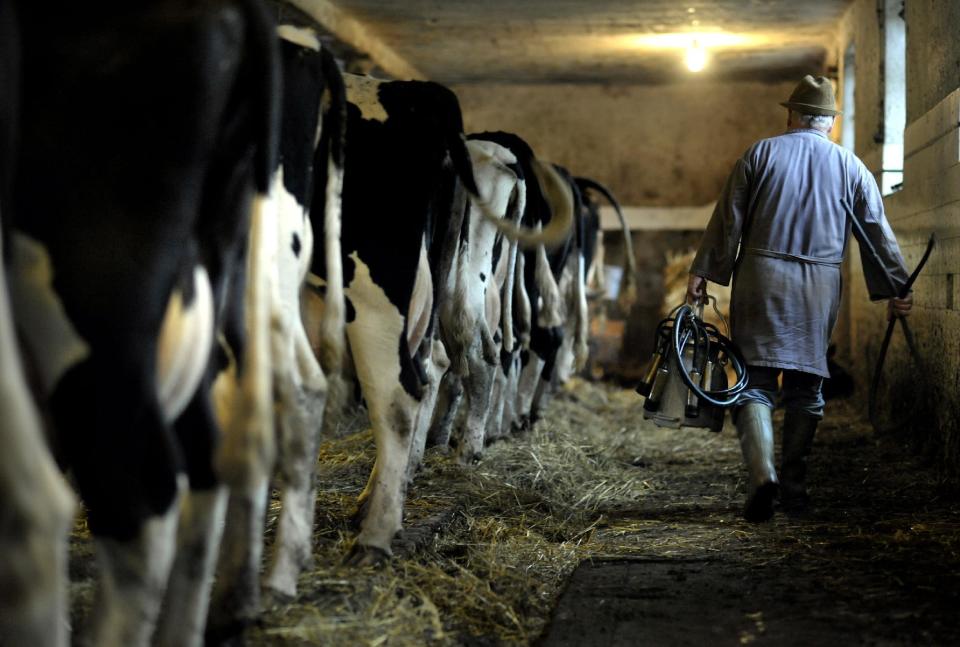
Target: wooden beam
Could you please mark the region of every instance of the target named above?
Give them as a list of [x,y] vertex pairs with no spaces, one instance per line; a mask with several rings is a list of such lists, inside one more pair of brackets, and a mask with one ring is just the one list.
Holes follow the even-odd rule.
[[[631,231],[704,230],[713,212],[714,203],[701,206],[663,207],[638,207],[632,206],[622,207],[624,217]],[[621,230],[621,225],[613,209],[607,206],[602,206],[600,210],[601,222],[601,228],[606,231]]]
[[328,0],[291,0],[292,4],[306,12],[332,33],[336,37],[356,49],[369,55],[372,61],[394,79],[404,80],[416,79],[423,81],[426,77],[418,69],[398,54],[378,37],[372,34],[363,23],[336,6]]

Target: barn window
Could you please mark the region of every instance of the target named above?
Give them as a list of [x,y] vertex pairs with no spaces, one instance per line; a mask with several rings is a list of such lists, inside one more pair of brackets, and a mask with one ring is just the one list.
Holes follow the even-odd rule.
[[904,0],[879,0],[883,10],[881,16],[884,39],[883,85],[884,89],[881,189],[884,195],[888,195],[900,189],[903,181],[903,148],[906,110],[906,80],[905,76],[906,58],[906,28],[904,18]]
[[841,120],[841,144],[850,150],[855,152],[855,50],[855,46],[852,42],[844,54],[843,71],[842,101],[843,113]]

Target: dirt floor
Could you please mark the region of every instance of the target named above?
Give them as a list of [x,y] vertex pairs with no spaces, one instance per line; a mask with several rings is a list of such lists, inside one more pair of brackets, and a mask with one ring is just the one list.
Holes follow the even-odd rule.
[[[528,644],[567,645],[779,644],[960,644],[960,504],[953,490],[889,438],[876,438],[850,405],[832,402],[816,440],[810,477],[816,510],[804,520],[777,515],[771,523],[753,526],[740,518],[744,479],[734,432],[658,429],[640,419],[640,397],[618,388],[575,381],[556,397],[547,416],[532,432],[492,445],[480,465],[462,469],[436,450],[429,452],[424,470],[409,493],[404,533],[395,544],[397,558],[381,569],[352,570],[339,564],[351,540],[350,516],[372,462],[373,445],[360,414],[338,439],[325,442],[321,453],[314,569],[302,576],[298,598],[270,604],[260,624],[246,632],[245,644],[277,646],[312,645]],[[73,541],[74,617],[77,622],[89,604],[92,569],[88,539],[79,530]]]

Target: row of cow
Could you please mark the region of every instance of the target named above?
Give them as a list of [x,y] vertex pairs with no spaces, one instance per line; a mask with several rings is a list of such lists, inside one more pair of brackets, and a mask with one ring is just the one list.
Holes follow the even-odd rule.
[[282,595],[295,595],[298,576],[310,562],[317,447],[321,428],[332,430],[352,403],[358,381],[376,444],[376,462],[359,503],[360,531],[347,560],[364,565],[386,559],[401,524],[404,496],[428,442],[452,446],[463,464],[477,460],[486,443],[536,419],[554,386],[586,361],[588,327],[584,278],[593,260],[600,218],[588,190],[611,197],[602,187],[543,161],[516,135],[498,132],[465,136],[458,101],[450,90],[431,82],[385,82],[342,74],[307,19],[287,5],[248,0],[158,0],[147,3],[64,4],[55,10],[27,2],[0,2],[0,83],[6,100],[0,113],[0,200],[6,279],[0,282],[0,350],[3,360],[0,482],[2,489],[0,643],[62,646],[68,641],[65,607],[66,536],[75,506],[61,468],[82,498],[97,550],[98,594],[84,637],[93,645],[194,645],[231,635],[259,613],[264,515],[272,482],[282,494],[282,511],[264,586]]

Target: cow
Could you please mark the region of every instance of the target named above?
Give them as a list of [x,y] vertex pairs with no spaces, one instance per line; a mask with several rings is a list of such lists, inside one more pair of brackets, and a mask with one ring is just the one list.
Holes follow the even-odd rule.
[[[346,560],[352,564],[376,563],[391,556],[390,541],[400,529],[405,488],[415,432],[433,412],[429,406],[431,382],[424,360],[433,354],[437,286],[452,261],[450,245],[461,229],[464,206],[457,207],[466,193],[474,197],[480,214],[489,221],[506,227],[479,194],[463,133],[462,118],[455,94],[437,83],[414,81],[383,81],[345,74],[348,103],[348,143],[345,155],[341,240],[347,335],[355,368],[368,408],[378,453],[368,483],[359,500],[360,531]],[[324,268],[322,254],[316,254],[312,270],[323,279]],[[530,232],[520,233],[515,228],[508,233],[534,242],[544,237]]]
[[[39,413],[34,405],[21,361],[7,287],[5,262],[0,258],[0,412],[0,510],[0,554],[4,555],[0,563],[0,635],[4,644],[64,647],[69,644],[66,616],[67,602],[67,539],[76,502],[45,443]],[[5,250],[6,224],[10,217],[12,184],[16,159],[19,101],[19,28],[12,3],[0,3],[0,91],[5,99],[0,104],[0,250]]]
[[[558,171],[570,187],[574,197],[574,225],[565,245],[544,256],[547,262],[540,261],[537,270],[552,277],[556,292],[555,301],[543,300],[532,305],[534,315],[531,334],[531,349],[534,359],[527,367],[526,381],[522,381],[524,398],[530,397],[528,409],[525,398],[523,411],[532,426],[541,417],[552,392],[561,380],[565,380],[573,369],[579,370],[586,363],[588,326],[586,297],[584,283],[585,269],[585,229],[583,201],[579,188],[566,168],[556,166]],[[539,367],[538,376],[532,375],[531,366]]]
[[[545,309],[540,315],[540,321],[545,316],[559,324],[559,294],[557,285],[549,265],[546,245],[522,241],[524,251],[516,254],[512,269],[514,277],[509,287],[511,293],[506,310],[510,317],[509,331],[501,329],[501,337],[512,342],[515,335],[518,343],[509,343],[507,349],[501,349],[500,368],[504,375],[495,377],[494,385],[499,384],[505,397],[510,401],[503,406],[500,424],[488,423],[486,432],[491,438],[498,437],[500,427],[517,425],[517,409],[524,410],[523,396],[517,395],[518,405],[514,405],[512,394],[519,392],[521,354],[525,365],[529,363],[534,317],[538,316],[530,305],[543,303]],[[564,241],[554,253],[565,254],[572,214],[571,197],[567,183],[546,193],[541,188],[543,182],[526,180],[525,185],[525,201],[520,223],[528,229],[541,228],[554,245],[559,241]],[[516,134],[497,131],[478,133],[470,136],[475,140],[493,142],[509,150],[517,160],[516,170],[524,179],[545,176],[548,170],[551,177],[558,177],[554,168],[537,160],[530,146]],[[448,429],[452,425],[459,392],[457,381],[448,374],[446,387],[442,389],[439,416],[432,434],[434,441],[442,444],[449,435]],[[543,336],[536,334],[536,343],[545,346]],[[502,218],[497,226],[502,229],[510,227]],[[553,210],[564,217],[551,218]],[[530,387],[529,399],[534,395]],[[528,399],[525,409],[530,410]]]
[[[232,422],[257,427],[268,424],[272,407],[249,358],[263,352],[264,336],[244,336],[252,326],[242,306],[244,289],[260,289],[258,280],[245,281],[246,234],[256,237],[269,185],[278,128],[277,52],[270,19],[255,0],[157,0],[146,4],[108,3],[81,7],[63,3],[55,7],[18,2],[23,53],[21,126],[10,222],[10,280],[14,317],[36,379],[37,397],[49,415],[85,507],[97,554],[99,585],[87,640],[96,645],[145,645],[152,637],[172,567],[183,573],[182,587],[167,599],[166,622],[154,640],[159,644],[199,644],[222,505],[214,459],[222,420],[218,420],[214,379],[230,355],[238,381],[232,391],[252,404]],[[194,551],[174,568],[178,534]]]
[[[517,242],[505,240],[492,223],[476,214],[474,200],[470,199],[467,203],[451,269],[440,286],[440,331],[451,366],[445,382],[447,388],[433,441],[444,447],[448,442],[462,391],[467,394],[462,431],[457,436],[457,455],[462,463],[473,463],[482,452],[489,414],[496,401],[492,396],[503,342],[512,347],[512,329],[506,342],[498,327],[501,321],[501,296],[516,255]],[[498,217],[519,224],[526,202],[526,183],[516,159],[510,150],[496,143],[471,136],[467,143],[478,188],[489,210]],[[510,319],[510,306],[502,313]]]
[[625,312],[629,312],[637,298],[637,276],[636,261],[632,241],[632,233],[627,223],[621,207],[618,201],[607,187],[593,179],[582,177],[573,178],[580,191],[584,212],[584,251],[587,261],[585,282],[590,285],[589,277],[594,277],[598,286],[603,287],[604,266],[603,234],[600,221],[599,206],[591,197],[591,192],[595,192],[602,196],[613,208],[621,227],[621,234],[624,239],[624,256],[622,268],[622,284],[618,297],[621,309]]
[[[611,204],[620,222],[624,238],[623,288],[620,292],[621,307],[628,312],[636,296],[635,262],[630,232],[618,202],[607,188],[594,180],[565,174],[579,200],[578,217],[571,252],[567,259],[558,282],[562,297],[561,306],[564,333],[554,361],[552,373],[545,370],[532,404],[532,417],[536,417],[545,407],[552,391],[559,385],[565,383],[575,371],[583,370],[587,360],[589,319],[586,298],[586,278],[599,255],[597,251],[600,231],[599,211],[596,204],[589,196],[588,191],[596,191]],[[595,268],[592,273],[598,273]]]
[[[339,214],[345,120],[345,99],[342,77],[330,52],[322,46],[312,23],[284,5],[278,4],[278,35],[283,85],[279,156],[264,213],[268,239],[263,241],[268,294],[270,382],[276,397],[275,437],[265,439],[262,451],[239,454],[247,461],[236,465],[241,481],[232,491],[215,597],[216,606],[207,635],[212,639],[230,635],[252,621],[259,614],[259,576],[265,508],[274,467],[274,450],[280,479],[281,503],[275,546],[264,584],[272,593],[289,598],[296,594],[298,576],[311,563],[315,490],[313,481],[319,432],[327,398],[328,383],[323,369],[337,374],[343,350],[342,287],[340,283]],[[327,303],[322,316],[324,369],[317,361],[302,322],[300,296],[310,268],[315,240],[312,218],[324,219]]]

